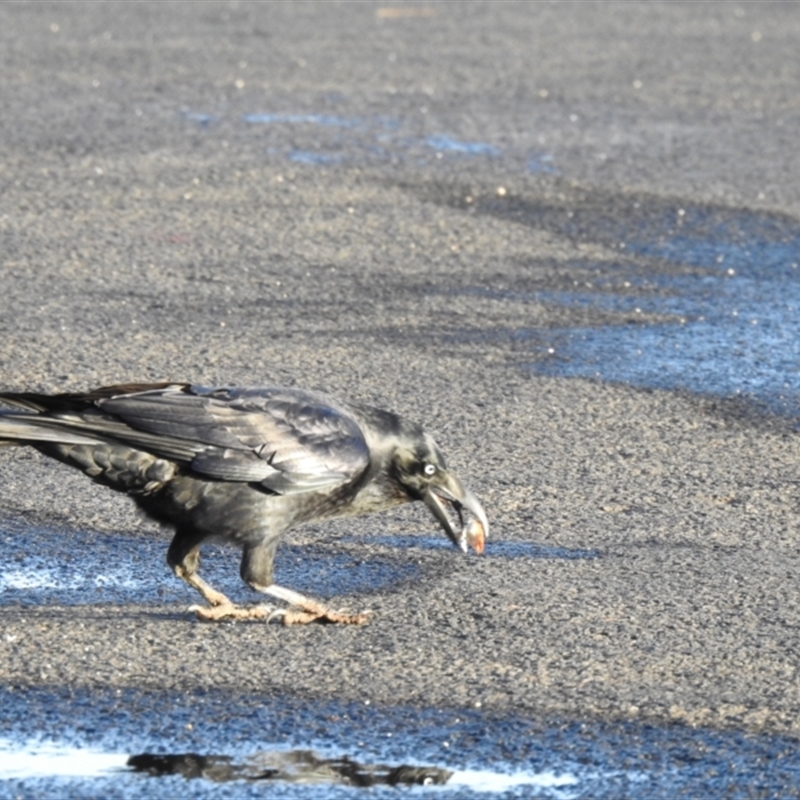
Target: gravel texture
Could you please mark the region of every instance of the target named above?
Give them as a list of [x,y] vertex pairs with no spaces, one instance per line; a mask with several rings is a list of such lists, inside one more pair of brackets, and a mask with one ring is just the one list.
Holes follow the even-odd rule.
[[[0,624],[0,685],[284,692],[395,705],[479,706],[495,714],[641,720],[800,733],[797,437],[791,420],[769,417],[736,402],[533,374],[547,330],[574,325],[647,324],[657,317],[549,304],[536,293],[624,269],[655,274],[674,267],[621,253],[612,231],[664,210],[698,204],[720,214],[739,208],[793,225],[800,210],[800,151],[797,147],[800,18],[791,4],[569,3],[36,3],[0,3],[0,381],[7,390],[77,390],[115,382],[173,379],[208,384],[292,384],[382,405],[425,423],[490,514],[492,540],[599,551],[597,559],[502,557],[466,558],[454,550],[402,550],[392,557],[420,566],[420,578],[341,600],[377,612],[367,627],[201,624],[185,613],[187,603],[4,607]],[[163,537],[122,498],[22,449],[3,449],[0,460],[0,507],[8,518],[50,525],[64,536],[79,528]],[[338,533],[365,537],[357,549],[364,561],[390,552],[373,532],[438,535],[431,516],[421,507],[298,531],[294,541],[334,541]],[[570,212],[581,217],[578,229],[560,222]]]

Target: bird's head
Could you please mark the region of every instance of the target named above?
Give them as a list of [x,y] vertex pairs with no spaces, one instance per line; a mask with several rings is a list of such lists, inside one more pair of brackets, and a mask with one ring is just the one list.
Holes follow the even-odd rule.
[[413,499],[422,500],[437,519],[452,542],[465,553],[471,546],[478,554],[483,552],[485,539],[488,535],[488,521],[483,508],[478,500],[447,467],[444,457],[431,437],[424,434],[413,442],[405,442],[395,449],[392,461],[394,476],[404,491]]

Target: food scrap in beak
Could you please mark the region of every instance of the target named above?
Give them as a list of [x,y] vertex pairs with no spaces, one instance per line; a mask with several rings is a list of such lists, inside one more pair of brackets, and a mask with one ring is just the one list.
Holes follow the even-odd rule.
[[448,475],[447,484],[428,487],[422,494],[422,499],[441,525],[448,537],[462,552],[467,553],[470,547],[478,554],[483,552],[489,526],[485,513],[478,499],[453,476]]
[[463,534],[467,544],[470,547],[478,554],[482,554],[485,546],[485,531],[481,522],[477,519],[472,518],[465,527]]

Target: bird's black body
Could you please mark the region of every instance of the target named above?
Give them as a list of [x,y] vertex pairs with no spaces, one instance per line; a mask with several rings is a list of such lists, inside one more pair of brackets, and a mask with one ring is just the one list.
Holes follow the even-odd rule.
[[[380,511],[410,500],[424,499],[453,541],[465,549],[468,540],[480,552],[488,525],[480,504],[448,471],[439,449],[420,427],[392,413],[353,403],[342,403],[319,393],[275,387],[256,389],[208,389],[187,384],[162,384],[108,386],[88,393],[51,395],[0,393],[0,399],[13,408],[0,412],[0,444],[25,444],[81,470],[94,480],[129,495],[147,515],[176,529],[166,558],[176,573],[200,591],[213,608],[197,611],[206,618],[258,615],[236,607],[197,575],[200,545],[211,539],[233,543],[242,549],[241,576],[252,588],[301,605],[304,617],[363,622],[361,615],[338,615],[311,601],[273,584],[272,567],[279,536],[292,527],[310,521]],[[479,544],[465,526],[457,530],[447,510],[456,511],[462,524],[464,507],[478,518]]]

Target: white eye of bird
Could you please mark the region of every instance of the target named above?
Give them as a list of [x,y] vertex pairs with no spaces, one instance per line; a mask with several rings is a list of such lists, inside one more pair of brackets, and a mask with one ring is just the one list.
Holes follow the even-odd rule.
[[427,476],[431,476],[436,473],[436,469],[435,465],[429,463],[424,466],[424,472]]

